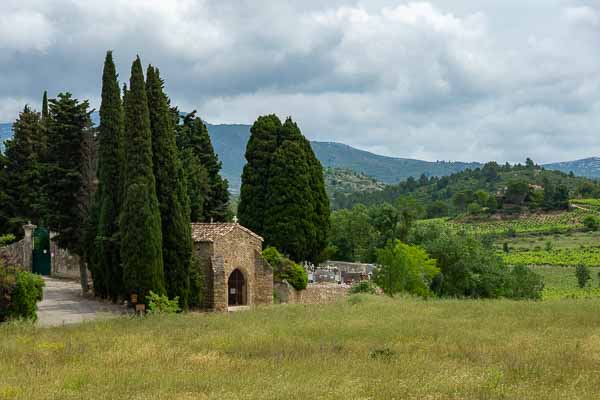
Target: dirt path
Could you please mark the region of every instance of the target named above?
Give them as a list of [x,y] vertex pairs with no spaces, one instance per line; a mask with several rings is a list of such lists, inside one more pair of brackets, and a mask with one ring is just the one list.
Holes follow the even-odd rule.
[[108,302],[103,302],[90,298],[82,296],[80,285],[75,282],[44,277],[46,285],[44,289],[44,298],[38,305],[38,325],[43,326],[58,326],[68,324],[80,323],[87,320],[91,320],[119,315],[125,313],[126,309],[122,306],[113,304]]

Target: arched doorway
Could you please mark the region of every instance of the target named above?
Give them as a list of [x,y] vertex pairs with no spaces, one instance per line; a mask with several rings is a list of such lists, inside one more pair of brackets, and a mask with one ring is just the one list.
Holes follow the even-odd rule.
[[243,273],[239,269],[235,269],[231,274],[228,280],[228,305],[232,306],[247,305],[247,287],[245,279]]

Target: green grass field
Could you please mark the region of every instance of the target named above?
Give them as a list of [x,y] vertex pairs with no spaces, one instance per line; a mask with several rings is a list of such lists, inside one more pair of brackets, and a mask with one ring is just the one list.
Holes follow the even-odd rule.
[[73,326],[43,329],[25,325],[0,326],[0,399],[546,399],[597,399],[600,391],[600,300],[562,300],[537,302],[392,299],[368,295],[325,306],[273,306],[246,312],[226,314],[196,314],[135,319],[125,318]]

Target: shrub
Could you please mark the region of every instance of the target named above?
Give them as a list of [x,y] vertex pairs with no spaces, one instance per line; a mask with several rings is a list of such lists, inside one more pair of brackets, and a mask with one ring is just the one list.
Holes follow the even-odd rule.
[[10,319],[17,319],[21,318],[35,320],[37,319],[37,310],[36,303],[42,299],[44,283],[43,279],[39,276],[23,270],[17,267],[3,267],[0,263],[0,322]]
[[590,271],[588,267],[582,264],[581,264],[576,267],[576,271],[575,272],[579,287],[582,288],[586,287],[591,277]]
[[12,243],[16,240],[16,236],[12,234],[6,234],[4,235],[0,235],[0,247],[2,247],[8,245]]
[[385,248],[377,250],[377,259],[378,267],[375,271],[374,276],[374,282],[383,290],[385,294],[392,296],[395,294],[403,292],[426,297],[432,294],[430,288],[432,280],[440,271],[436,266],[436,260],[430,258],[426,251],[422,247],[405,244],[397,240],[394,242],[389,242]]
[[370,294],[374,294],[376,293],[376,289],[372,283],[368,281],[360,281],[360,282],[353,284],[351,288],[350,289],[350,293],[353,294],[363,293]]
[[178,296],[171,300],[165,295],[160,295],[150,291],[146,298],[148,305],[148,313],[153,314],[172,314],[180,312],[182,310],[179,306],[179,300]]
[[509,284],[507,288],[506,297],[517,299],[529,299],[540,300],[542,297],[542,293],[544,288],[544,284],[542,276],[525,266],[515,266],[511,271],[509,277]]
[[305,289],[308,283],[308,275],[303,267],[295,263],[291,260],[284,256],[274,247],[269,247],[263,251],[262,255],[273,268],[273,274],[274,280],[281,281],[285,280],[293,287],[297,290],[301,290]]
[[510,251],[510,250],[508,242],[504,242],[503,245],[503,250],[505,253],[509,253]]
[[549,240],[545,242],[545,250],[547,251],[551,251],[553,248],[553,243]]
[[583,220],[583,224],[588,231],[597,231],[600,227],[600,221],[597,217],[593,216],[589,215],[591,216],[586,216]]

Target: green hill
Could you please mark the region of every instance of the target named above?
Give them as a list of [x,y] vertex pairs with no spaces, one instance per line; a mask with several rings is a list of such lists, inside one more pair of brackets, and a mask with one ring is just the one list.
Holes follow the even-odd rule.
[[[482,168],[470,169],[447,176],[430,178],[423,176],[417,180],[410,178],[406,181],[395,185],[389,185],[380,191],[368,193],[369,192],[354,193],[343,196],[338,196],[334,199],[333,208],[350,208],[359,203],[369,206],[386,202],[392,203],[402,196],[409,196],[417,199],[419,203],[425,207],[435,202],[440,203],[445,203],[450,210],[456,208],[455,199],[458,194],[464,194],[463,206],[477,201],[476,191],[485,192],[489,198],[495,198],[500,194],[504,193],[511,182],[523,182],[525,186],[529,185],[529,192],[527,200],[523,204],[529,204],[529,196],[532,201],[540,201],[539,196],[543,196],[543,187],[548,183],[553,187],[564,185],[570,197],[580,195],[586,197],[594,197],[600,195],[600,185],[596,182],[584,177],[579,177],[558,171],[547,170],[540,166],[512,166],[508,165],[500,166],[494,163],[488,163]],[[455,210],[458,214],[466,210]]]

